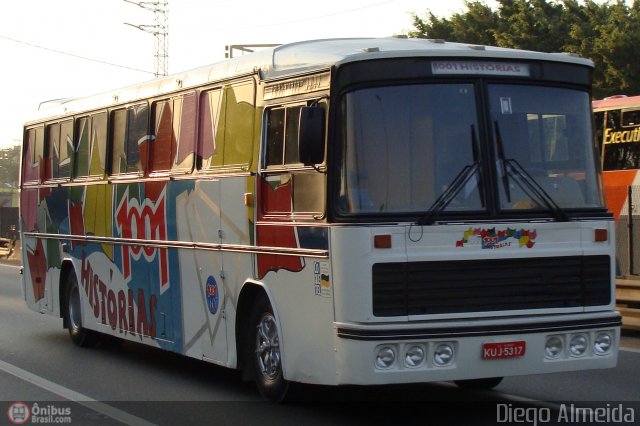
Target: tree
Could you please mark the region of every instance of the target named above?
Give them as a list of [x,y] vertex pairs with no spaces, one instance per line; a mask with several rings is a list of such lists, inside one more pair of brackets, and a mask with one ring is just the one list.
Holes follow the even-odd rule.
[[640,46],[640,1],[635,1],[631,7],[621,0],[599,3],[592,0],[564,0],[560,1],[538,0],[499,0],[498,10],[494,11],[480,0],[465,1],[466,12],[453,14],[450,19],[440,18],[429,12],[425,20],[413,14],[414,30],[409,32],[410,36],[424,38],[441,38],[450,41],[550,52],[566,52],[575,53],[592,60],[596,67],[594,78],[594,97],[602,97],[613,94],[640,94],[640,62],[636,60]]
[[0,185],[10,184],[13,188],[18,186],[19,176],[19,170],[20,156],[21,148],[19,144],[10,148],[0,149]]

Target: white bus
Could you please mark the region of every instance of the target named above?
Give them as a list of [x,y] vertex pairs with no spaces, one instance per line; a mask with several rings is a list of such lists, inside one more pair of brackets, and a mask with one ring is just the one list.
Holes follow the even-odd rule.
[[613,219],[605,206],[593,133],[590,97],[593,63],[579,57],[414,39],[384,38],[317,40],[284,45],[198,69],[90,97],[66,101],[25,123],[21,178],[21,228],[25,301],[31,309],[60,316],[74,343],[87,347],[104,333],[247,372],[265,398],[281,401],[292,383],[365,385],[455,380],[461,386],[492,387],[508,376],[615,367],[621,320],[615,309]]

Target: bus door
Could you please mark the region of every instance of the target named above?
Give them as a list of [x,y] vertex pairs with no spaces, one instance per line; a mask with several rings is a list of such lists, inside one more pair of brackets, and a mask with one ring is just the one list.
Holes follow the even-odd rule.
[[233,327],[233,322],[225,319],[235,317],[235,307],[231,301],[238,299],[227,294],[237,295],[243,282],[252,275],[251,255],[237,248],[250,245],[253,216],[250,200],[254,184],[249,169],[252,157],[255,111],[255,85],[252,79],[201,92],[200,113],[202,120],[200,124],[201,170],[216,175],[215,181],[198,181],[196,193],[203,199],[195,201],[201,205],[195,207],[194,212],[199,219],[196,225],[207,229],[196,230],[191,234],[196,241],[214,242],[220,246],[215,250],[198,250],[196,255],[199,279],[206,306],[204,312],[206,319],[204,330],[206,336],[202,341],[202,349],[204,356],[222,363],[227,361],[227,339],[228,327]]

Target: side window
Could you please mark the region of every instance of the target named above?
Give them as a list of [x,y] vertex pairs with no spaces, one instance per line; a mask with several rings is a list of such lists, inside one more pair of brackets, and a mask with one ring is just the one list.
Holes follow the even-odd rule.
[[44,150],[44,126],[40,126],[25,130],[25,146],[23,150],[23,166],[22,168],[23,182],[28,183],[36,183],[40,180],[41,166],[43,162]]
[[60,123],[54,123],[46,126],[45,131],[45,136],[46,140],[45,145],[46,160],[45,161],[44,180],[49,180],[58,176],[60,140]]
[[58,157],[59,161],[58,172],[58,176],[54,175],[54,178],[70,178],[71,176],[73,152],[73,120],[68,120],[61,123],[60,128],[60,135]]
[[92,131],[90,140],[89,167],[89,176],[102,176],[105,174],[106,166],[107,140],[107,112],[103,112],[92,116]]
[[84,177],[88,176],[88,172],[89,160],[88,156],[89,152],[90,124],[90,117],[81,117],[76,122],[76,136],[74,147],[74,177]]
[[225,88],[226,105],[225,112],[225,136],[224,155],[223,162],[225,166],[237,166],[241,167],[248,166],[251,161],[253,141],[254,121],[255,114],[254,101],[254,93],[253,82],[244,83],[235,85]]
[[298,131],[300,112],[302,105],[297,105],[279,108],[274,108],[267,111],[266,154],[265,166],[281,166],[295,164],[299,164],[298,151]]
[[174,100],[168,100],[153,103],[154,117],[154,127],[155,139],[151,142],[150,155],[150,170],[153,172],[161,172],[170,170],[171,154],[171,148],[175,143],[175,135],[173,125],[173,108]]
[[261,185],[261,206],[264,214],[283,216],[295,216],[303,219],[313,217],[313,220],[322,215],[325,209],[326,199],[326,179],[325,175],[314,170],[304,169],[299,160],[299,124],[301,108],[307,103],[296,104],[274,107],[265,111],[265,119],[264,160]]
[[193,165],[194,153],[195,121],[195,95],[191,93],[177,98],[155,102],[153,106],[155,139],[151,142],[150,159],[150,169],[154,172],[180,172],[184,173],[190,171]]
[[195,93],[186,93],[183,97],[179,107],[176,106],[174,114],[174,127],[177,133],[176,137],[177,145],[172,152],[172,172],[181,172],[185,173],[192,170],[195,156],[196,113],[196,98]]
[[123,109],[116,110],[112,112],[111,129],[112,141],[111,164],[111,173],[115,175],[124,174],[140,174],[144,173],[143,157],[142,153],[146,152],[148,141],[148,121],[149,109],[147,104],[139,104]]
[[640,110],[635,109],[633,110],[626,110],[622,111],[622,127],[636,127],[640,126]]
[[76,135],[74,147],[74,177],[78,178],[89,177],[99,177],[104,175],[105,167],[107,132],[107,114],[105,112],[89,116],[81,117],[76,120]]
[[224,138],[224,133],[219,131],[221,125],[220,120],[223,107],[222,100],[222,89],[218,88],[201,93],[201,98],[199,116],[200,117],[199,128],[198,158],[199,167],[205,170],[222,165],[223,152],[222,149]]
[[47,160],[47,169],[45,172],[45,179],[66,179],[71,178],[73,146],[73,120],[69,119],[60,123],[55,123],[51,124],[46,127],[46,141],[45,148]]
[[221,168],[246,169],[251,162],[254,139],[254,120],[255,116],[254,95],[254,82],[245,82],[211,90],[202,93],[200,105],[200,126],[198,150],[198,160],[202,170]]

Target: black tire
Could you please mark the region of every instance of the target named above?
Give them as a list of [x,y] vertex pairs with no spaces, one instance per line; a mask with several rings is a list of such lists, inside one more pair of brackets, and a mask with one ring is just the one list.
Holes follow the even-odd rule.
[[80,297],[80,291],[75,273],[72,271],[67,274],[66,280],[64,305],[65,309],[64,314],[64,320],[70,336],[73,343],[80,347],[94,347],[98,341],[98,334],[94,331],[86,329],[82,326],[81,304]]
[[455,381],[455,384],[460,387],[466,389],[482,390],[482,389],[486,390],[491,389],[499,385],[503,379],[503,377],[490,377],[492,378],[473,379],[461,380]]
[[278,331],[272,307],[265,297],[260,297],[254,305],[251,317],[248,344],[247,360],[250,364],[257,387],[262,397],[269,401],[280,402],[285,400],[289,387],[289,383],[284,377],[283,373]]

